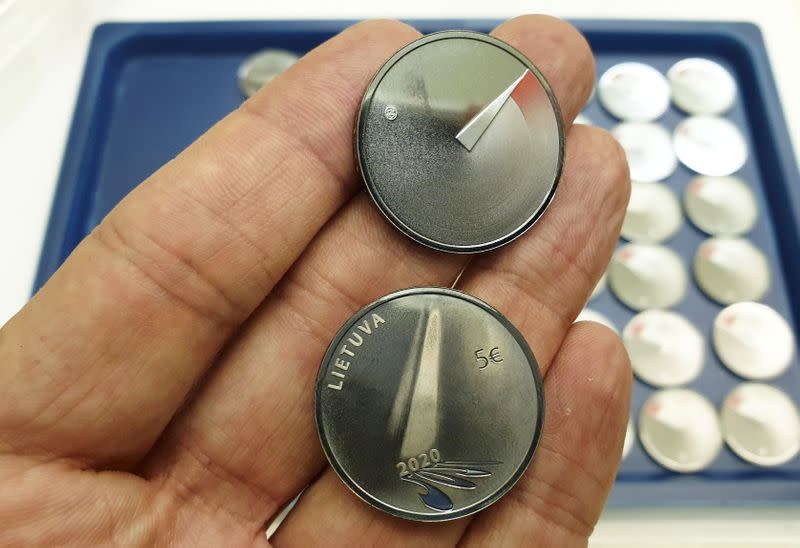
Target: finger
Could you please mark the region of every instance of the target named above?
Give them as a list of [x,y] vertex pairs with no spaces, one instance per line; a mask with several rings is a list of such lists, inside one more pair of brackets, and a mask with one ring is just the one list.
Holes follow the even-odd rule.
[[0,416],[0,451],[69,456],[90,464],[113,465],[135,459],[152,444],[186,394],[235,327],[248,316],[322,226],[356,188],[350,137],[359,100],[370,78],[390,54],[418,35],[410,27],[394,22],[369,22],[352,27],[311,53],[132,192],[78,248],[34,299],[3,329],[0,338],[0,397],[4,403]]
[[[583,241],[575,241],[569,253],[577,256],[583,253],[582,249],[591,249],[591,256],[580,260],[598,261],[598,266],[583,266],[591,273],[572,272],[573,266],[564,266],[564,256],[537,264],[520,263],[525,272],[512,274],[497,267],[484,266],[488,270],[474,273],[475,263],[484,263],[483,256],[473,259],[462,277],[467,276],[469,290],[494,305],[499,303],[529,342],[545,338],[552,346],[539,353],[542,344],[532,347],[544,373],[571,321],[564,326],[547,324],[553,319],[543,315],[540,307],[532,297],[541,293],[536,286],[521,285],[517,278],[530,277],[531,283],[541,284],[541,291],[549,294],[548,284],[558,283],[555,278],[569,277],[572,281],[561,287],[563,301],[585,301],[594,282],[602,271],[602,262],[607,260],[618,234],[627,194],[624,167],[614,167],[614,163],[623,161],[617,146],[605,132],[591,127],[575,127],[568,139],[567,161],[560,189],[550,209],[534,231],[565,231],[565,225],[576,231]],[[352,539],[353,532],[368,528],[373,536],[360,538],[366,545],[396,533],[396,520],[369,507],[336,483],[340,481],[329,467],[319,479],[307,489],[292,512],[273,538],[276,543],[301,544],[315,534],[320,535],[317,540],[345,544]],[[504,249],[541,247],[540,253],[546,253],[551,241],[527,235]],[[435,531],[445,539],[459,535],[470,520],[458,520],[440,525]],[[496,253],[495,257],[518,254],[523,252],[502,250]],[[313,384],[307,386],[309,409],[312,404]],[[331,535],[335,529],[346,535],[341,540]],[[578,224],[575,218],[575,210],[586,215]],[[310,450],[318,451],[316,439],[312,439]],[[547,268],[553,268],[553,278],[546,276]],[[308,428],[313,428],[313,417],[308,417]],[[410,534],[414,536],[418,533],[412,527]],[[564,333],[556,333],[554,329],[562,329]],[[601,211],[603,201],[607,206]],[[492,293],[496,289],[504,292]]]
[[[170,429],[148,465],[148,473],[161,479],[167,488],[191,494],[193,498],[214,507],[239,509],[260,528],[267,518],[318,474],[324,462],[312,416],[314,385],[320,361],[334,333],[357,309],[389,291],[416,285],[449,285],[463,265],[464,258],[434,253],[414,244],[385,222],[366,198],[350,203],[318,237],[275,292],[252,318],[247,330],[224,357],[190,407]],[[589,78],[591,71],[546,74],[566,106],[580,103],[569,96],[584,86],[578,82],[562,82],[562,78]],[[570,57],[578,63],[591,63],[591,53],[580,38],[560,41],[567,46],[549,55]],[[542,38],[542,49],[554,43],[547,26],[554,23],[558,32],[578,33],[567,25],[543,17],[544,27],[537,18],[528,19],[538,30],[530,39]],[[526,49],[536,50],[535,42]]]
[[571,328],[552,365],[544,384],[547,408],[541,441],[529,469],[519,482],[502,500],[475,518],[461,542],[466,546],[584,546],[600,515],[613,483],[619,465],[629,413],[632,376],[627,355],[619,337],[606,327],[587,322],[578,324]]
[[603,129],[579,125],[572,128],[567,141],[567,159],[564,178],[566,184],[561,185],[549,209],[538,224],[517,241],[494,253],[477,257],[460,278],[460,288],[490,303],[509,318],[526,338],[542,370],[546,371],[562,340],[607,265],[617,241],[630,190],[627,164],[619,144]]

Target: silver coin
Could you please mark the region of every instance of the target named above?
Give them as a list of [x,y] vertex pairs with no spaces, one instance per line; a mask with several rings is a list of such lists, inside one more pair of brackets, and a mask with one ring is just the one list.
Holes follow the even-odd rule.
[[780,389],[765,384],[755,383],[743,383],[730,392],[723,403],[721,411],[721,424],[724,440],[732,450],[744,460],[760,466],[777,466],[787,463],[800,453],[800,412],[790,397]]
[[688,384],[697,378],[703,366],[705,354],[705,344],[702,335],[685,317],[674,312],[663,310],[647,310],[633,317],[623,331],[623,340],[629,356],[634,373],[643,381],[657,387],[673,387]]
[[300,58],[295,54],[286,50],[276,49],[265,49],[249,56],[240,64],[237,74],[239,88],[245,97],[251,97],[260,89],[296,62]]
[[621,231],[621,235],[630,241],[642,243],[660,243],[672,237],[681,226],[683,217],[679,202],[672,191],[664,183],[632,181],[630,197]]
[[766,380],[776,378],[789,368],[795,351],[795,340],[792,330],[786,320],[772,308],[764,304],[752,302],[741,302],[726,307],[715,318],[712,337],[715,350],[723,364],[736,374],[744,378],[754,380]]
[[573,124],[592,125],[594,125],[593,121],[586,115],[582,113],[579,113],[574,120]]
[[613,115],[622,120],[640,122],[647,122],[655,120],[664,114],[669,106],[670,90],[666,78],[658,71],[651,66],[635,62],[625,62],[613,66],[606,71],[599,80],[598,87],[598,96],[601,104]]
[[364,94],[356,126],[357,164],[372,197],[386,217],[405,234],[428,247],[451,252],[477,252],[498,247],[521,235],[539,218],[552,199],[561,171],[564,155],[564,132],[560,111],[551,89],[537,68],[519,52],[497,39],[476,32],[448,31],[428,35],[401,49],[381,68]]
[[574,322],[585,321],[590,321],[598,323],[607,327],[616,333],[618,333],[618,329],[610,319],[605,315],[595,310],[588,308],[584,308],[579,314]]
[[619,124],[612,129],[612,134],[624,149],[630,170],[630,176],[632,180],[648,182],[664,180],[672,174],[677,166],[677,161],[670,136],[666,129],[657,124],[628,122]]
[[722,448],[722,439],[719,422],[716,411],[708,400],[693,390],[676,388],[657,391],[643,405],[639,420],[639,438],[647,453],[657,462],[669,470],[684,473],[698,472],[709,466],[716,458]]
[[636,436],[634,427],[633,426],[633,422],[630,417],[627,424],[621,458],[623,460],[629,455],[635,443]]
[[694,272],[697,283],[704,293],[714,300],[722,304],[729,304],[740,301],[752,301],[760,299],[770,287],[770,271],[766,256],[748,240],[740,238],[714,237],[706,240],[699,246],[694,262]]
[[539,366],[521,334],[497,310],[470,296],[450,289],[420,288],[398,292],[381,298],[355,314],[335,336],[323,360],[318,377],[316,393],[316,421],[325,454],[340,478],[364,501],[390,514],[412,520],[435,521],[454,519],[477,512],[500,498],[522,475],[534,453],[542,428],[544,404]]
[[684,196],[684,202],[687,215],[693,224],[710,235],[718,235],[731,236],[743,234],[751,230],[757,220],[758,212],[755,198],[749,187],[739,178],[732,176],[723,177],[697,176],[687,186]]
[[685,294],[688,282],[688,278],[685,267],[680,257],[672,250],[663,246],[647,244],[628,244],[617,251],[612,259],[609,270],[609,283],[615,295],[625,304],[635,310],[643,310],[653,308],[669,308],[682,300]]
[[729,175],[739,170],[745,163],[748,155],[747,144],[740,130],[732,123],[726,119],[712,116],[692,116],[679,123],[674,132],[673,141],[676,155],[681,162],[691,169],[703,175],[720,176]]
[[733,105],[736,95],[736,83],[730,72],[718,63],[705,58],[687,58],[678,62],[670,68],[667,74],[672,93],[672,99],[676,106],[691,114],[702,115],[717,115],[728,111]]
[[591,294],[588,300],[593,300],[605,291],[607,284],[607,272],[604,272],[593,289]]

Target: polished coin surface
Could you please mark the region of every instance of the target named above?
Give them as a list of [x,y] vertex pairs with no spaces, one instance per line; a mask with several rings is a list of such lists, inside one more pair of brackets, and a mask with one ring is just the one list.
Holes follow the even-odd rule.
[[679,202],[674,193],[664,183],[632,181],[630,197],[620,235],[630,241],[642,243],[660,243],[672,237],[681,226],[683,217]]
[[670,92],[667,80],[659,71],[648,65],[636,62],[624,62],[610,67],[600,78],[598,84],[598,95],[600,103],[613,115],[622,120],[638,122],[651,122],[664,114],[669,106]]
[[693,224],[708,234],[728,236],[740,235],[750,231],[757,220],[758,212],[756,201],[751,189],[738,177],[730,176],[723,177],[697,176],[687,185],[684,200],[687,215]]
[[723,364],[736,374],[749,380],[766,380],[776,378],[789,368],[795,351],[795,339],[791,328],[786,320],[770,306],[753,302],[740,302],[727,307],[718,314],[714,321],[712,337],[715,350]]
[[699,246],[694,262],[694,272],[697,283],[704,293],[714,300],[722,304],[729,304],[741,301],[754,301],[760,299],[770,287],[770,271],[766,256],[745,238],[714,237],[706,240]]
[[677,313],[664,310],[647,310],[634,316],[623,331],[623,341],[629,356],[634,373],[643,381],[657,387],[673,387],[688,384],[697,378],[701,371],[705,357],[705,344],[702,335],[686,318]]
[[613,128],[611,132],[623,148],[629,165],[631,180],[648,182],[664,180],[672,174],[677,166],[677,161],[670,136],[666,129],[657,124],[649,123],[626,122],[619,124]]
[[647,244],[628,244],[617,251],[612,259],[609,269],[609,283],[615,295],[625,304],[635,310],[643,310],[653,308],[669,308],[683,299],[688,283],[688,276],[681,258],[672,250],[664,246]]
[[541,216],[554,194],[564,159],[564,129],[557,102],[544,77],[526,57],[502,41],[476,32],[448,31],[428,35],[399,50],[379,71],[364,94],[356,126],[356,161],[370,194],[384,215],[400,230],[418,242],[443,251],[469,253],[500,247],[523,233]]
[[538,364],[521,334],[499,312],[469,295],[448,289],[418,288],[387,295],[355,314],[336,335],[323,360],[317,381],[316,402],[317,427],[326,456],[341,479],[362,499],[385,512],[408,519],[428,521],[450,520],[474,513],[496,501],[520,478],[532,457],[541,432],[544,408],[542,385]]
[[800,413],[796,405],[786,393],[779,389],[769,385],[757,383],[743,383],[730,392],[723,403],[721,411],[721,423],[724,440],[735,453],[748,462],[761,466],[777,466],[787,463],[800,453]]
[[240,66],[237,75],[239,87],[244,96],[250,98],[261,88],[296,62],[300,58],[295,54],[286,50],[276,49],[266,49],[255,53],[246,58]]
[[667,76],[672,92],[672,99],[676,106],[690,114],[701,115],[717,115],[728,111],[733,105],[736,95],[736,83],[730,72],[718,63],[705,58],[687,58],[678,62],[669,69]]
[[618,329],[610,319],[605,315],[591,308],[584,308],[579,314],[574,322],[585,321],[590,321],[598,323],[607,327],[616,333],[618,333]]
[[722,447],[722,437],[716,410],[706,398],[693,390],[676,388],[657,391],[643,405],[639,420],[639,438],[647,453],[657,462],[669,470],[685,473],[697,472],[709,466],[718,455]]
[[732,174],[741,168],[745,163],[748,155],[747,144],[740,130],[732,123],[726,119],[712,116],[692,116],[682,121],[675,129],[673,137],[674,149],[678,158],[684,165],[700,174],[714,176],[724,176]]

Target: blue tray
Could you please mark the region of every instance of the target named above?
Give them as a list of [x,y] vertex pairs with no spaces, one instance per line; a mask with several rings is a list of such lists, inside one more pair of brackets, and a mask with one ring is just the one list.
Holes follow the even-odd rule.
[[[37,289],[47,280],[76,245],[124,195],[242,101],[236,82],[237,67],[247,55],[266,46],[305,52],[349,25],[347,21],[297,21],[289,22],[159,23],[104,24],[94,31],[35,283]],[[743,129],[752,153],[739,174],[752,186],[759,204],[761,219],[748,237],[769,256],[774,281],[763,302],[772,306],[796,327],[800,312],[800,180],[760,32],[754,25],[739,23],[577,21],[597,56],[598,75],[611,65],[624,60],[641,60],[663,71],[683,56],[706,56],[726,66],[738,80],[740,97],[728,117]],[[800,502],[800,458],[775,469],[762,469],[743,462],[726,448],[706,472],[690,475],[670,473],[653,462],[638,444],[623,462],[610,501],[614,505],[728,504],[734,505]],[[705,369],[691,387],[707,395],[716,406],[740,380],[722,366],[709,345]],[[675,308],[691,319],[708,338],[715,314],[721,309],[692,285],[685,300]],[[695,251],[704,236],[687,222],[668,244],[690,265]],[[607,291],[591,303],[591,307],[608,315],[620,329],[634,315]],[[489,31],[496,21],[412,21],[423,33],[452,27]],[[773,383],[800,400],[800,368],[796,359],[789,371]],[[584,112],[597,124],[610,128],[616,121],[593,101]],[[636,417],[642,404],[654,389],[635,381],[632,412]],[[666,183],[681,194],[692,173],[682,165]],[[671,130],[683,115],[673,108],[659,121]]]

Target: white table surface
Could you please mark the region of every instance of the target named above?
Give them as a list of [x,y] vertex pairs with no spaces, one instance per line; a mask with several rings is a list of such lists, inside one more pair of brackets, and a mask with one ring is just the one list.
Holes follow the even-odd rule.
[[[762,28],[797,157],[800,150],[800,77],[796,58],[800,48],[800,0],[749,1],[703,0],[672,0],[652,3],[642,0],[587,0],[526,2],[507,0],[445,2],[437,0],[407,0],[392,3],[358,0],[292,0],[283,2],[256,0],[0,0],[0,248],[4,258],[0,263],[0,325],[9,318],[28,300],[91,32],[96,24],[106,21],[266,19],[357,19],[375,17],[427,18],[501,18],[532,11],[572,18],[599,18],[737,20],[754,22]],[[671,546],[677,544],[699,546],[800,546],[800,500],[797,506],[786,508],[730,509],[720,508],[608,509],[592,537],[592,546]]]

